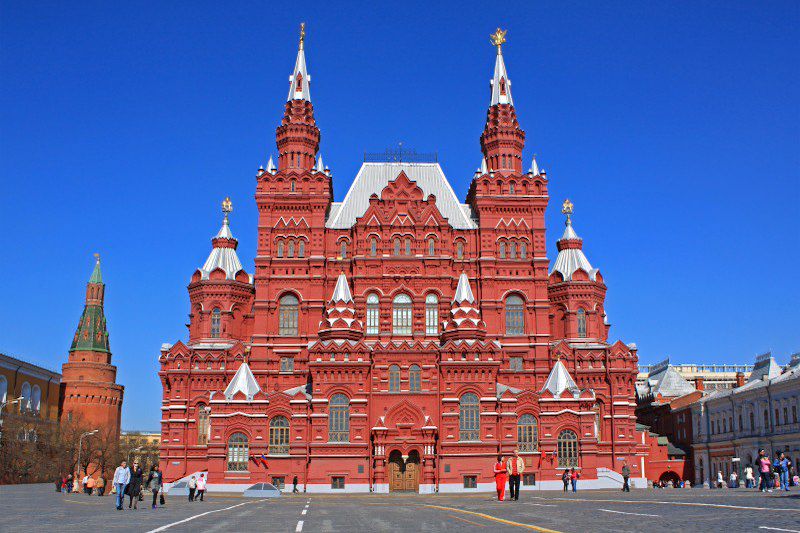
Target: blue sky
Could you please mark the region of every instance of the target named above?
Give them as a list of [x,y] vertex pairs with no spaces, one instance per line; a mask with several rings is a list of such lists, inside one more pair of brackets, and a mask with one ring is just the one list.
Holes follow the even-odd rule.
[[797,220],[800,197],[800,8],[798,2],[572,2],[474,3],[295,3],[282,8],[268,2],[5,2],[0,3],[0,176],[3,257],[0,268],[5,304],[0,307],[0,350],[57,370],[65,359],[81,310],[94,252],[102,253],[111,346],[126,391],[123,428],[158,429],[161,388],[156,374],[160,344],[186,338],[189,275],[204,262],[220,222],[219,202],[228,194],[235,202],[232,224],[244,265],[252,272],[256,232],[255,171],[275,149],[273,132],[280,119],[295,56],[298,23],[307,22],[307,56],[324,160],[333,170],[336,199],[342,199],[365,151],[381,151],[400,142],[421,152],[434,151],[461,199],[480,160],[478,139],[484,123],[494,54],[487,37],[497,25],[509,29],[505,54],[520,123],[527,133],[526,165],[534,151],[550,179],[551,207],[547,215],[550,258],[564,223],[558,208],[567,195],[575,204],[574,222],[590,261],[601,270],[609,288],[607,302],[612,337],[639,344],[641,361],[750,363],[756,354],[772,349],[782,363],[800,347],[798,268],[800,253]]

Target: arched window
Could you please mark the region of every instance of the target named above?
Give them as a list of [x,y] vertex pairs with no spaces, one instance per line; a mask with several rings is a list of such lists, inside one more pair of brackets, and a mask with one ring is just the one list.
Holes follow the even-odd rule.
[[519,254],[521,259],[526,259],[527,257],[527,245],[524,241],[520,243],[520,247]]
[[379,299],[378,295],[374,293],[370,293],[367,297],[366,306],[367,304],[366,313],[366,335],[378,335],[380,327],[379,323],[380,321]]
[[752,410],[749,414],[749,421],[750,425],[749,429],[752,431],[756,430],[755,429],[754,413]]
[[478,396],[472,393],[467,393],[462,396],[460,400],[460,411],[459,415],[460,433],[460,441],[476,441],[480,440],[479,429],[480,431],[479,408],[479,401]]
[[329,405],[329,442],[349,442],[349,400],[344,394],[335,394],[331,399]]
[[219,308],[215,307],[212,311],[211,318],[211,329],[210,334],[212,338],[218,338],[220,335],[221,317],[221,313]]
[[8,384],[7,380],[5,376],[0,376],[0,403],[6,402],[7,398]]
[[512,181],[509,185],[509,193],[513,195],[514,193],[515,195],[515,185]]
[[505,242],[501,242],[499,246],[499,255],[501,259],[505,259],[506,257],[506,246]]
[[456,258],[459,259],[463,259],[464,255],[464,244],[461,240],[456,243]]
[[419,366],[415,365],[411,365],[409,372],[409,392],[420,392],[421,388],[421,370]]
[[210,409],[202,404],[197,405],[197,424],[198,436],[197,441],[198,445],[207,445],[210,434],[210,423],[209,425],[210,417]]
[[284,244],[283,240],[282,240],[278,242],[277,247],[277,257],[282,258],[284,254]]
[[393,301],[393,335],[412,335],[412,300],[407,294],[398,294]]
[[295,192],[296,188],[296,182],[295,180],[291,180],[290,185],[290,190],[291,192]]
[[283,416],[276,416],[270,421],[269,438],[269,454],[272,455],[289,453],[289,422],[287,418]]
[[410,257],[411,253],[411,240],[408,236],[405,239],[405,255]]
[[586,338],[586,314],[583,309],[579,309],[577,313],[577,321],[578,337],[582,338]]
[[347,242],[343,240],[340,244],[340,257],[343,259],[347,258]]
[[524,414],[518,418],[518,442],[517,447],[522,452],[534,452],[538,450],[538,424],[536,418],[530,414]]
[[288,241],[287,256],[288,258],[292,258],[294,257],[295,249],[295,242],[292,240]]
[[512,242],[509,243],[509,258],[511,259],[515,259],[516,257],[516,243],[512,241]]
[[41,389],[38,385],[34,385],[32,389],[31,396],[30,409],[34,412],[32,413],[38,414],[41,406]]
[[438,335],[438,318],[439,320],[438,297],[434,294],[427,294],[425,302],[426,335]]
[[428,255],[431,256],[435,255],[435,239],[431,237],[431,238],[428,239]]
[[298,257],[301,258],[305,257],[305,242],[304,240],[300,240],[298,244]]
[[377,238],[373,237],[370,240],[370,255],[374,258],[377,254]]
[[557,446],[558,468],[574,468],[578,467],[578,441],[577,436],[572,430],[564,430],[559,435],[557,439]]
[[28,382],[24,382],[22,386],[20,395],[22,398],[19,405],[20,411],[24,412],[30,409],[31,401],[31,387]]
[[400,392],[400,367],[396,365],[391,365],[389,368],[389,392]]
[[393,239],[393,255],[398,256],[400,255],[401,249],[401,240],[400,238],[397,238]]
[[522,298],[517,295],[511,295],[506,299],[505,306],[506,335],[524,335],[524,304]]
[[235,433],[228,439],[227,471],[248,471],[249,447],[247,436],[242,433]]
[[279,305],[279,336],[298,336],[298,331],[299,300],[293,294],[287,294],[280,298]]

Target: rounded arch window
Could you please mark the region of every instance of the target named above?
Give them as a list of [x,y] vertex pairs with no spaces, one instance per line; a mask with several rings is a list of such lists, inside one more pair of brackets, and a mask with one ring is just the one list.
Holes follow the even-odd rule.
[[371,238],[370,239],[370,255],[373,257],[377,256],[377,238],[373,237]]
[[389,368],[389,392],[400,392],[400,367],[397,365],[391,365]]
[[578,337],[583,338],[587,337],[586,318],[586,314],[585,310],[581,308],[577,312],[577,329]]
[[518,418],[518,447],[521,452],[534,452],[538,450],[538,424],[536,418],[530,414],[524,414]]
[[393,239],[393,255],[398,256],[400,255],[401,251],[401,240],[399,237]]
[[217,338],[220,336],[221,324],[221,312],[219,308],[215,307],[212,311],[211,318],[211,329],[210,334],[212,338]]
[[20,395],[22,398],[20,402],[20,411],[25,411],[29,409],[31,404],[31,387],[28,382],[24,382],[22,386]]
[[524,335],[524,303],[522,299],[519,295],[511,295],[506,298],[505,305],[506,335]]
[[459,423],[460,428],[459,439],[462,441],[476,441],[480,440],[479,400],[477,395],[473,393],[466,393],[460,398]]
[[305,240],[300,239],[298,243],[298,254],[297,254],[299,258],[304,258],[305,256]]
[[425,319],[426,335],[438,335],[439,309],[439,304],[438,295],[431,293],[426,296],[425,303]]
[[289,258],[293,258],[295,253],[295,244],[294,240],[290,240],[288,243],[287,252],[287,257]]
[[248,471],[249,449],[248,437],[242,433],[234,433],[228,440],[227,467],[227,471]]
[[288,419],[283,416],[276,416],[270,421],[269,432],[269,454],[289,454],[289,431],[290,427]]
[[347,241],[343,239],[340,243],[340,255],[341,259],[345,259],[347,258],[348,250]]
[[376,293],[371,293],[367,296],[366,305],[366,335],[378,335],[380,331],[380,319],[379,298]]
[[464,257],[464,245],[463,241],[458,241],[456,244],[456,258],[459,259],[463,259]]
[[410,237],[406,237],[404,241],[405,247],[405,255],[410,256],[412,253],[412,242]]
[[436,242],[434,238],[429,236],[428,241],[428,255],[432,256],[435,255],[436,251]]
[[349,399],[343,394],[335,394],[331,399],[329,403],[329,442],[349,442]]
[[526,259],[527,257],[527,244],[525,241],[521,241],[519,247],[519,255],[520,259]]
[[292,294],[286,294],[279,299],[279,336],[298,336],[299,312],[299,300]]
[[204,404],[198,404],[196,410],[197,415],[198,445],[207,445],[210,435],[210,409]]
[[35,413],[39,412],[41,405],[41,389],[38,385],[34,385],[32,388],[30,405],[30,409]]
[[0,375],[0,403],[6,402],[7,398],[8,384],[7,380],[5,376]]
[[421,368],[417,365],[412,365],[409,369],[409,392],[421,392]]
[[277,244],[277,257],[282,258],[284,254],[284,244],[283,240],[279,240]]
[[505,259],[506,257],[506,243],[502,240],[499,245],[499,255],[501,259]]
[[406,294],[399,294],[394,298],[393,303],[392,315],[393,323],[393,335],[412,335],[412,302],[411,297]]
[[558,468],[574,468],[578,467],[578,439],[576,433],[571,430],[564,430],[559,435],[557,439],[557,446]]

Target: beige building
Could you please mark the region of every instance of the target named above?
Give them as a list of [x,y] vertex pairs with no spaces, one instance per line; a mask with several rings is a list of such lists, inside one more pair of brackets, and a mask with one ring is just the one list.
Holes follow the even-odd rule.
[[644,388],[650,373],[659,367],[666,364],[670,366],[683,378],[693,384],[699,390],[722,390],[734,388],[737,384],[741,386],[748,381],[754,365],[704,364],[669,364],[669,358],[663,362],[652,365],[639,365],[639,372],[637,376],[637,388]]
[[[0,421],[7,427],[13,425],[17,433],[16,438],[22,441],[34,441],[37,437],[36,427],[43,422],[57,423],[59,416],[59,401],[61,374],[4,354],[0,354],[0,405],[4,405],[0,414]],[[22,398],[19,402],[13,401]]]

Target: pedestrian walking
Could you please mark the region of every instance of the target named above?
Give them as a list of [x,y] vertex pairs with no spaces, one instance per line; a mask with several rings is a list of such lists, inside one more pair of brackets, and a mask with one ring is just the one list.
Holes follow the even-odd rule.
[[192,475],[188,482],[188,487],[189,493],[188,500],[190,501],[194,501],[194,498],[197,486],[197,482],[195,477],[196,476]]
[[782,452],[776,461],[777,465],[776,471],[778,472],[780,480],[780,490],[789,491],[789,471],[791,464],[790,460],[786,457],[785,453]]
[[73,479],[71,488],[71,492],[74,493],[79,493],[80,491],[80,484],[79,475],[77,472],[73,477]]
[[297,493],[299,492],[298,487],[298,481],[299,483],[298,477],[296,474],[293,478],[293,493]]
[[91,496],[94,492],[94,490],[96,486],[96,481],[93,477],[89,477],[85,485],[86,489],[86,494]]
[[68,475],[64,477],[62,484],[62,493],[66,494],[70,492],[72,485],[72,474],[68,474]]
[[195,497],[195,501],[199,498],[200,502],[204,501],[204,494],[206,490],[206,483],[207,481],[205,477],[204,473],[201,473],[197,481],[197,493]]
[[131,469],[130,481],[127,489],[127,493],[129,497],[129,509],[138,509],[138,504],[139,498],[142,488],[144,473],[137,460],[133,465]]
[[734,471],[730,473],[729,480],[729,484],[730,488],[734,489],[738,488],[738,477],[737,473]]
[[622,492],[630,492],[629,480],[631,472],[627,462],[623,462],[623,467],[621,472],[623,477],[623,483]]
[[754,488],[755,484],[754,481],[754,477],[753,470],[752,466],[749,465],[745,467],[745,488]]
[[58,477],[54,482],[55,488],[55,492],[61,492],[64,480],[64,478],[62,477]]
[[563,484],[563,492],[568,492],[569,488],[570,480],[570,473],[568,469],[563,472],[563,473],[561,477]]
[[523,458],[519,456],[519,449],[514,449],[514,455],[508,459],[506,464],[508,476],[510,499],[515,500],[519,500],[519,492],[521,475],[524,471],[525,466]]
[[504,501],[505,493],[505,489],[507,478],[507,467],[501,455],[497,455],[497,461],[493,467],[493,471],[495,479],[498,501]]
[[718,489],[719,488],[720,489],[724,487],[724,479],[723,475],[721,471],[718,471],[716,483]]
[[116,468],[112,481],[113,486],[116,493],[116,510],[123,510],[125,488],[128,484],[130,480],[130,470],[127,466],[126,461],[122,461],[119,467]]
[[101,497],[104,495],[105,489],[105,479],[103,478],[103,474],[101,473],[98,477],[96,483],[96,485],[97,495]]
[[147,485],[153,494],[152,501],[152,509],[157,509],[157,497],[162,489],[163,481],[163,476],[158,464],[154,464],[148,476]]
[[761,492],[772,492],[772,476],[770,472],[771,467],[771,463],[769,458],[766,454],[764,450],[759,450],[759,457],[757,461],[757,465],[759,468],[760,477],[759,484],[759,488]]
[[574,467],[571,471],[570,478],[571,482],[572,492],[575,493],[577,492],[577,483],[580,476],[580,475]]
[[85,494],[89,494],[89,492],[87,492],[87,487],[90,476],[85,471],[85,476],[82,478],[81,483],[82,492]]

